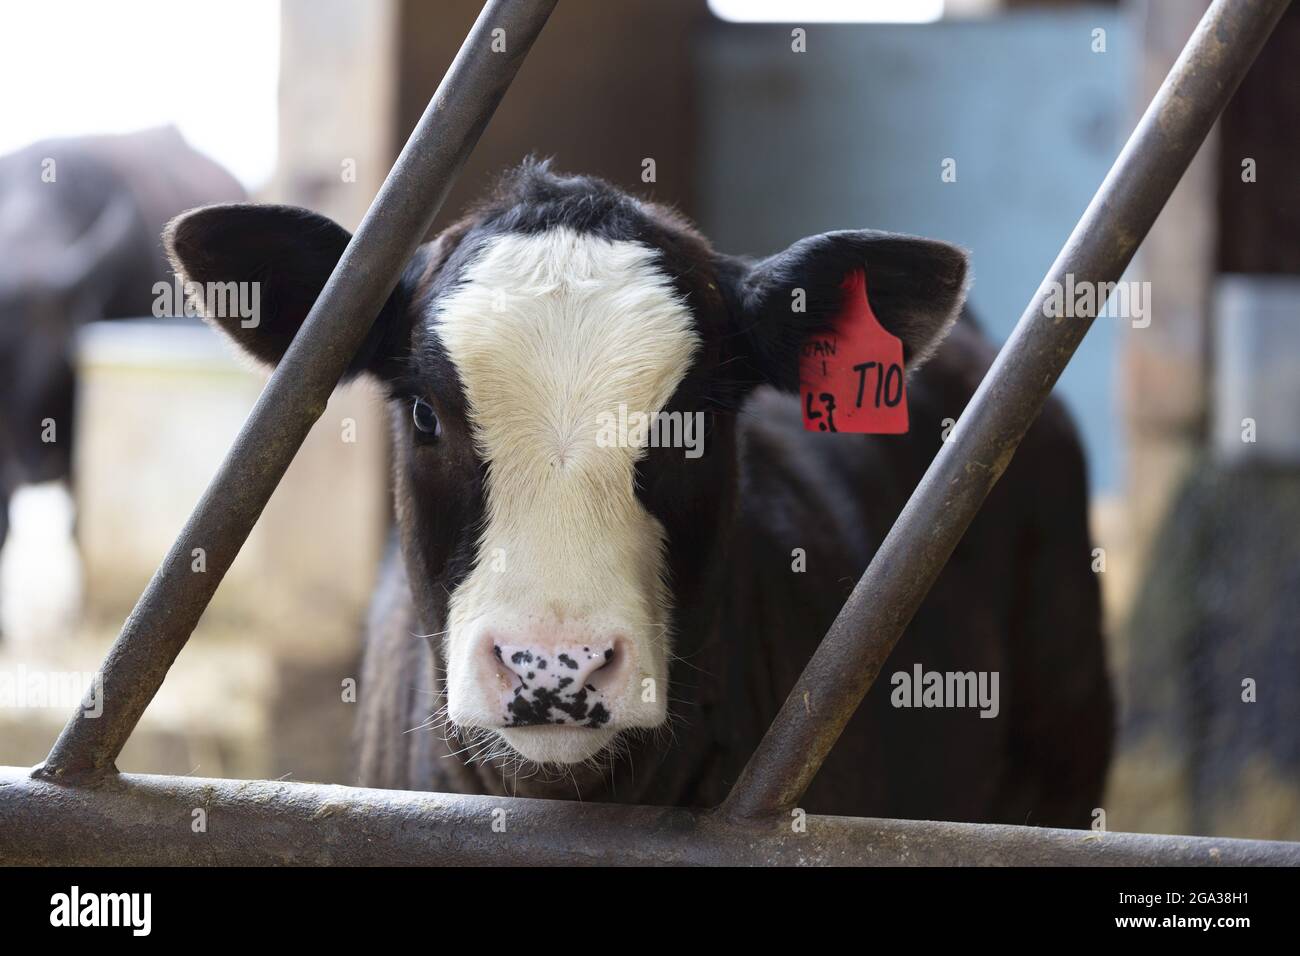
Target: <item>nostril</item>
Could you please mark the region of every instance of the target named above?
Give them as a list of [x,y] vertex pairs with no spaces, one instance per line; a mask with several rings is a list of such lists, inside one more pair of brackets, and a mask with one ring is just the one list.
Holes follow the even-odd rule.
[[536,679],[538,669],[544,672],[548,669],[548,661],[541,653],[536,654],[529,648],[502,645],[493,643],[493,651],[499,674],[507,678],[513,683],[520,680],[527,684]]
[[589,652],[592,666],[589,670],[585,682],[589,690],[605,690],[616,681],[623,669],[623,665],[626,659],[626,651],[620,638],[612,644]]

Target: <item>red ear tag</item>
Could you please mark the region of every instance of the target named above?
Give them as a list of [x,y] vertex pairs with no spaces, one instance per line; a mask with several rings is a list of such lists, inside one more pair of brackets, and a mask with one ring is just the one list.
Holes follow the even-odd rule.
[[858,433],[904,434],[909,430],[902,342],[879,325],[867,299],[864,271],[850,273],[841,285],[844,295],[841,311],[833,323],[834,332],[813,337],[804,342],[800,358],[800,390],[805,430]]

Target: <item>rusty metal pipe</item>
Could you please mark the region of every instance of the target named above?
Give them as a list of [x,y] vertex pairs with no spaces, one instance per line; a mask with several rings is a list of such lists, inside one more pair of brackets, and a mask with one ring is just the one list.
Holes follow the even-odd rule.
[[794,687],[724,803],[727,815],[744,818],[791,809],[801,798],[1019,444],[1091,324],[1091,318],[1049,318],[1045,306],[1052,283],[1065,284],[1068,273],[1078,282],[1107,283],[1117,281],[1291,0],[1216,0],[1202,19],[954,429],[953,438],[942,447]]
[[242,781],[142,775],[110,775],[76,785],[37,776],[25,768],[0,767],[0,865],[624,865],[1300,865],[1300,843],[1093,832],[1027,827],[808,816],[798,832],[790,818],[740,823],[710,811],[376,790],[276,781]]
[[[89,719],[78,709],[61,733],[40,772],[53,778],[108,772],[195,626],[360,344],[432,222],[460,170],[558,0],[488,0],[311,311],[258,400],[222,464],[113,644],[102,666],[103,715]],[[194,548],[205,552],[206,572],[192,571]],[[504,41],[504,52],[493,51],[493,40]]]

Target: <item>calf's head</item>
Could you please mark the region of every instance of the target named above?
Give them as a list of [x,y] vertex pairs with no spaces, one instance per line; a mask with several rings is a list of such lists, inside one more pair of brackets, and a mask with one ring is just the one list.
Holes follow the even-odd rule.
[[[396,508],[412,595],[445,668],[447,716],[454,728],[487,731],[529,762],[570,764],[596,757],[624,730],[659,727],[666,720],[673,634],[688,612],[707,602],[721,562],[736,481],[735,411],[758,384],[796,390],[800,344],[834,317],[846,273],[865,268],[873,307],[913,363],[931,351],[962,305],[966,271],[964,254],[942,243],[865,231],[829,233],[800,241],[784,252],[757,263],[718,255],[678,216],[591,178],[559,176],[542,164],[528,164],[506,178],[492,199],[418,251],[349,369],[382,382],[393,414]],[[177,269],[193,282],[261,282],[259,323],[208,316],[249,354],[271,365],[280,359],[345,248],[349,234],[320,215],[286,207],[240,205],[198,209],[173,222],[166,239]],[[691,447],[663,447],[673,435]]]

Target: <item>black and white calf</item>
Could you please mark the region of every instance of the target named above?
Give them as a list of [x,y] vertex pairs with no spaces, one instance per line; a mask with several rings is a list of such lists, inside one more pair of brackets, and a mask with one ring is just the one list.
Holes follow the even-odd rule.
[[[965,255],[945,243],[867,231],[825,233],[758,263],[718,254],[680,217],[592,178],[555,175],[545,164],[528,164],[505,178],[494,197],[418,251],[350,369],[382,382],[394,414],[396,507],[401,549],[389,557],[374,604],[361,689],[360,774],[365,785],[703,805],[722,797],[941,442],[944,419],[958,416],[989,363],[989,348],[962,310],[967,274]],[[1061,408],[1052,405],[1034,428],[808,795],[806,807],[823,812],[1084,825],[1099,796],[1110,745],[1111,713],[1087,527],[1081,451]],[[194,282],[265,281],[260,327],[213,321],[257,359],[277,362],[349,240],[344,229],[309,211],[269,206],[215,206],[184,215],[167,235],[175,266]],[[910,433],[902,437],[804,432],[797,400],[799,348],[838,311],[844,276],[865,269],[872,308],[920,371],[909,379]],[[892,707],[888,675],[920,663],[928,671],[1000,674],[1001,702],[994,720],[969,709]],[[703,452],[598,440],[598,422],[618,410],[702,414]],[[792,290],[805,290],[806,310],[792,311]]]

